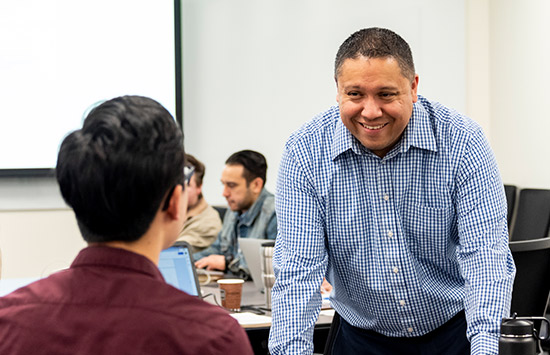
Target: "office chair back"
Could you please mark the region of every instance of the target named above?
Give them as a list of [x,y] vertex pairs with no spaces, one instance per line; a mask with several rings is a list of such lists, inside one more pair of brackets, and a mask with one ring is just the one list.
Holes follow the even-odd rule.
[[223,222],[225,214],[227,210],[227,207],[221,206],[212,206],[218,213],[222,222]]
[[542,189],[521,189],[519,193],[519,199],[513,227],[510,236],[510,240],[514,241],[519,240],[538,239],[548,236],[550,224],[550,190]]
[[537,239],[516,241],[510,241],[509,244],[517,269],[513,289],[510,315],[516,312],[518,316],[544,316],[550,294],[550,237]]
[[505,194],[507,202],[507,220],[509,228],[510,229],[511,228],[512,218],[516,202],[517,188],[515,185],[508,185],[504,185]]

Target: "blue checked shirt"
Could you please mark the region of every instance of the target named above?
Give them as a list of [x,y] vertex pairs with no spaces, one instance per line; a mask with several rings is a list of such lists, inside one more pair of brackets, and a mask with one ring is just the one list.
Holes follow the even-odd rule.
[[291,136],[286,145],[278,176],[276,199],[278,235],[273,259],[276,279],[272,294],[272,325],[269,343],[271,354],[311,354],[313,350],[312,333],[321,305],[320,285],[325,275],[334,288],[331,297],[332,306],[349,324],[393,337],[416,337],[435,330],[464,308],[468,325],[467,336],[472,346],[472,354],[497,354],[500,320],[508,315],[515,268],[508,244],[505,195],[495,159],[480,127],[467,117],[420,96],[401,141],[383,158],[379,158],[361,145],[341,123],[338,107],[333,107],[306,124]]

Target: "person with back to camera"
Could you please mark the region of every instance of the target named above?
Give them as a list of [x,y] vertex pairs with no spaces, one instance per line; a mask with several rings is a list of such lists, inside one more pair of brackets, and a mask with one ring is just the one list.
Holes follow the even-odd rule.
[[56,175],[63,198],[74,211],[79,228],[89,246],[78,253],[70,268],[28,285],[0,299],[0,355],[28,354],[164,354],[253,354],[247,336],[238,323],[223,310],[175,288],[165,282],[157,266],[160,252],[174,243],[184,223],[187,204],[184,171],[184,156],[182,134],[169,112],[153,99],[137,96],[124,96],[107,101],[96,107],[87,115],[82,128],[69,134],[62,142],[57,160]]
[[188,242],[193,248],[193,252],[198,252],[203,250],[210,246],[216,239],[222,225],[219,213],[211,206],[206,201],[202,193],[202,187],[205,170],[204,164],[190,154],[185,154],[186,168],[195,169],[187,187],[188,200],[187,217],[178,240]]
[[334,340],[325,351],[331,354],[497,354],[500,321],[508,315],[515,269],[508,243],[505,194],[495,158],[479,125],[462,114],[417,94],[419,78],[415,70],[409,45],[398,35],[388,29],[368,28],[353,33],[339,48],[335,63],[338,104],[319,115],[291,135],[285,147],[278,176],[276,199],[279,232],[273,258],[276,281],[272,291],[272,324],[269,342],[271,354],[311,354],[313,328],[322,304],[318,292],[324,275],[334,287],[330,302],[336,311],[333,322]]
[[225,215],[222,228],[215,242],[207,249],[194,255],[197,268],[205,268],[209,270],[219,270],[229,272],[244,279],[250,279],[250,272],[238,245],[238,238],[275,239],[277,234],[277,220],[275,212],[274,197],[265,187],[267,167],[266,159],[262,154],[251,150],[243,150],[233,154],[227,159],[222,174],[221,181],[224,186],[223,195],[226,199],[230,210]]

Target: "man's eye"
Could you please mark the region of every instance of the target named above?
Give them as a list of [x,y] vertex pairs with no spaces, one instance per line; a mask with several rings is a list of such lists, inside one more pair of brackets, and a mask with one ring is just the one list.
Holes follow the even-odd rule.
[[348,96],[354,97],[358,97],[360,94],[357,92],[348,92]]
[[395,93],[383,92],[385,93],[380,93],[379,96],[383,98],[390,98],[396,95]]

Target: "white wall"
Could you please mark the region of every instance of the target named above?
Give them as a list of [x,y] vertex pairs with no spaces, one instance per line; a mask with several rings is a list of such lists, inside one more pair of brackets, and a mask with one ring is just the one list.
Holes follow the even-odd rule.
[[[398,0],[390,2],[355,0],[183,0],[184,94],[184,121],[186,149],[206,163],[205,195],[211,203],[224,204],[219,179],[225,158],[239,149],[255,149],[265,154],[269,163],[267,187],[273,191],[282,147],[290,133],[314,115],[335,103],[335,86],[333,78],[333,62],[338,46],[354,31],[364,27],[379,26],[392,28],[410,43],[420,77],[420,93],[461,110],[465,110],[465,0],[440,1],[436,0]],[[0,246],[3,252],[3,277],[41,276],[61,267],[66,267],[84,244],[79,235],[72,212],[65,207],[52,178],[36,181],[0,179]]]
[[466,29],[466,107],[465,114],[476,120],[482,127],[490,142],[492,141],[491,122],[491,113],[489,96],[490,90],[490,43],[489,30],[490,8],[489,4],[490,0],[466,0],[466,18],[467,22]]
[[[546,136],[550,123],[545,110],[546,84],[550,78],[549,67],[550,45],[544,35],[550,32],[543,18],[550,6],[546,0],[517,2],[512,0],[416,1],[397,1],[383,5],[373,1],[239,0],[184,0],[185,20],[185,118],[186,148],[207,163],[206,196],[211,202],[223,204],[219,177],[225,158],[238,149],[250,148],[265,152],[269,163],[268,187],[272,189],[283,143],[291,132],[313,115],[335,102],[335,91],[332,75],[333,58],[339,44],[354,30],[374,25],[391,27],[411,43],[420,77],[420,93],[466,112],[483,125],[495,150],[504,181],[526,187],[550,187],[550,168],[544,163],[550,149]],[[0,246],[3,258],[2,277],[27,277],[44,275],[56,269],[68,266],[80,248],[84,246],[71,210],[65,208],[52,179],[37,185],[26,180],[0,179]]]
[[254,149],[264,154],[268,161],[267,188],[274,192],[276,176],[283,145],[290,134],[305,122],[335,103],[336,90],[333,75],[333,61],[339,45],[353,32],[362,28],[376,26],[391,28],[405,38],[411,46],[420,78],[419,92],[432,99],[440,101],[461,111],[466,108],[465,41],[465,0],[396,0],[389,2],[357,0],[232,0],[183,0],[184,26],[184,125],[186,150],[204,162],[207,168],[203,187],[206,198],[210,203],[225,205],[219,180],[225,159],[236,150]]
[[85,244],[80,235],[72,210],[64,209],[60,210],[8,211],[0,211],[0,247],[2,251],[2,278],[36,277],[49,275],[53,271],[68,267],[78,252]]
[[490,0],[490,7],[490,93],[491,117],[491,135],[493,148],[497,157],[504,181],[523,187],[550,188],[550,166],[548,158],[550,154],[550,115],[548,110],[550,73],[550,22],[548,18],[550,11],[550,2],[546,0]]

